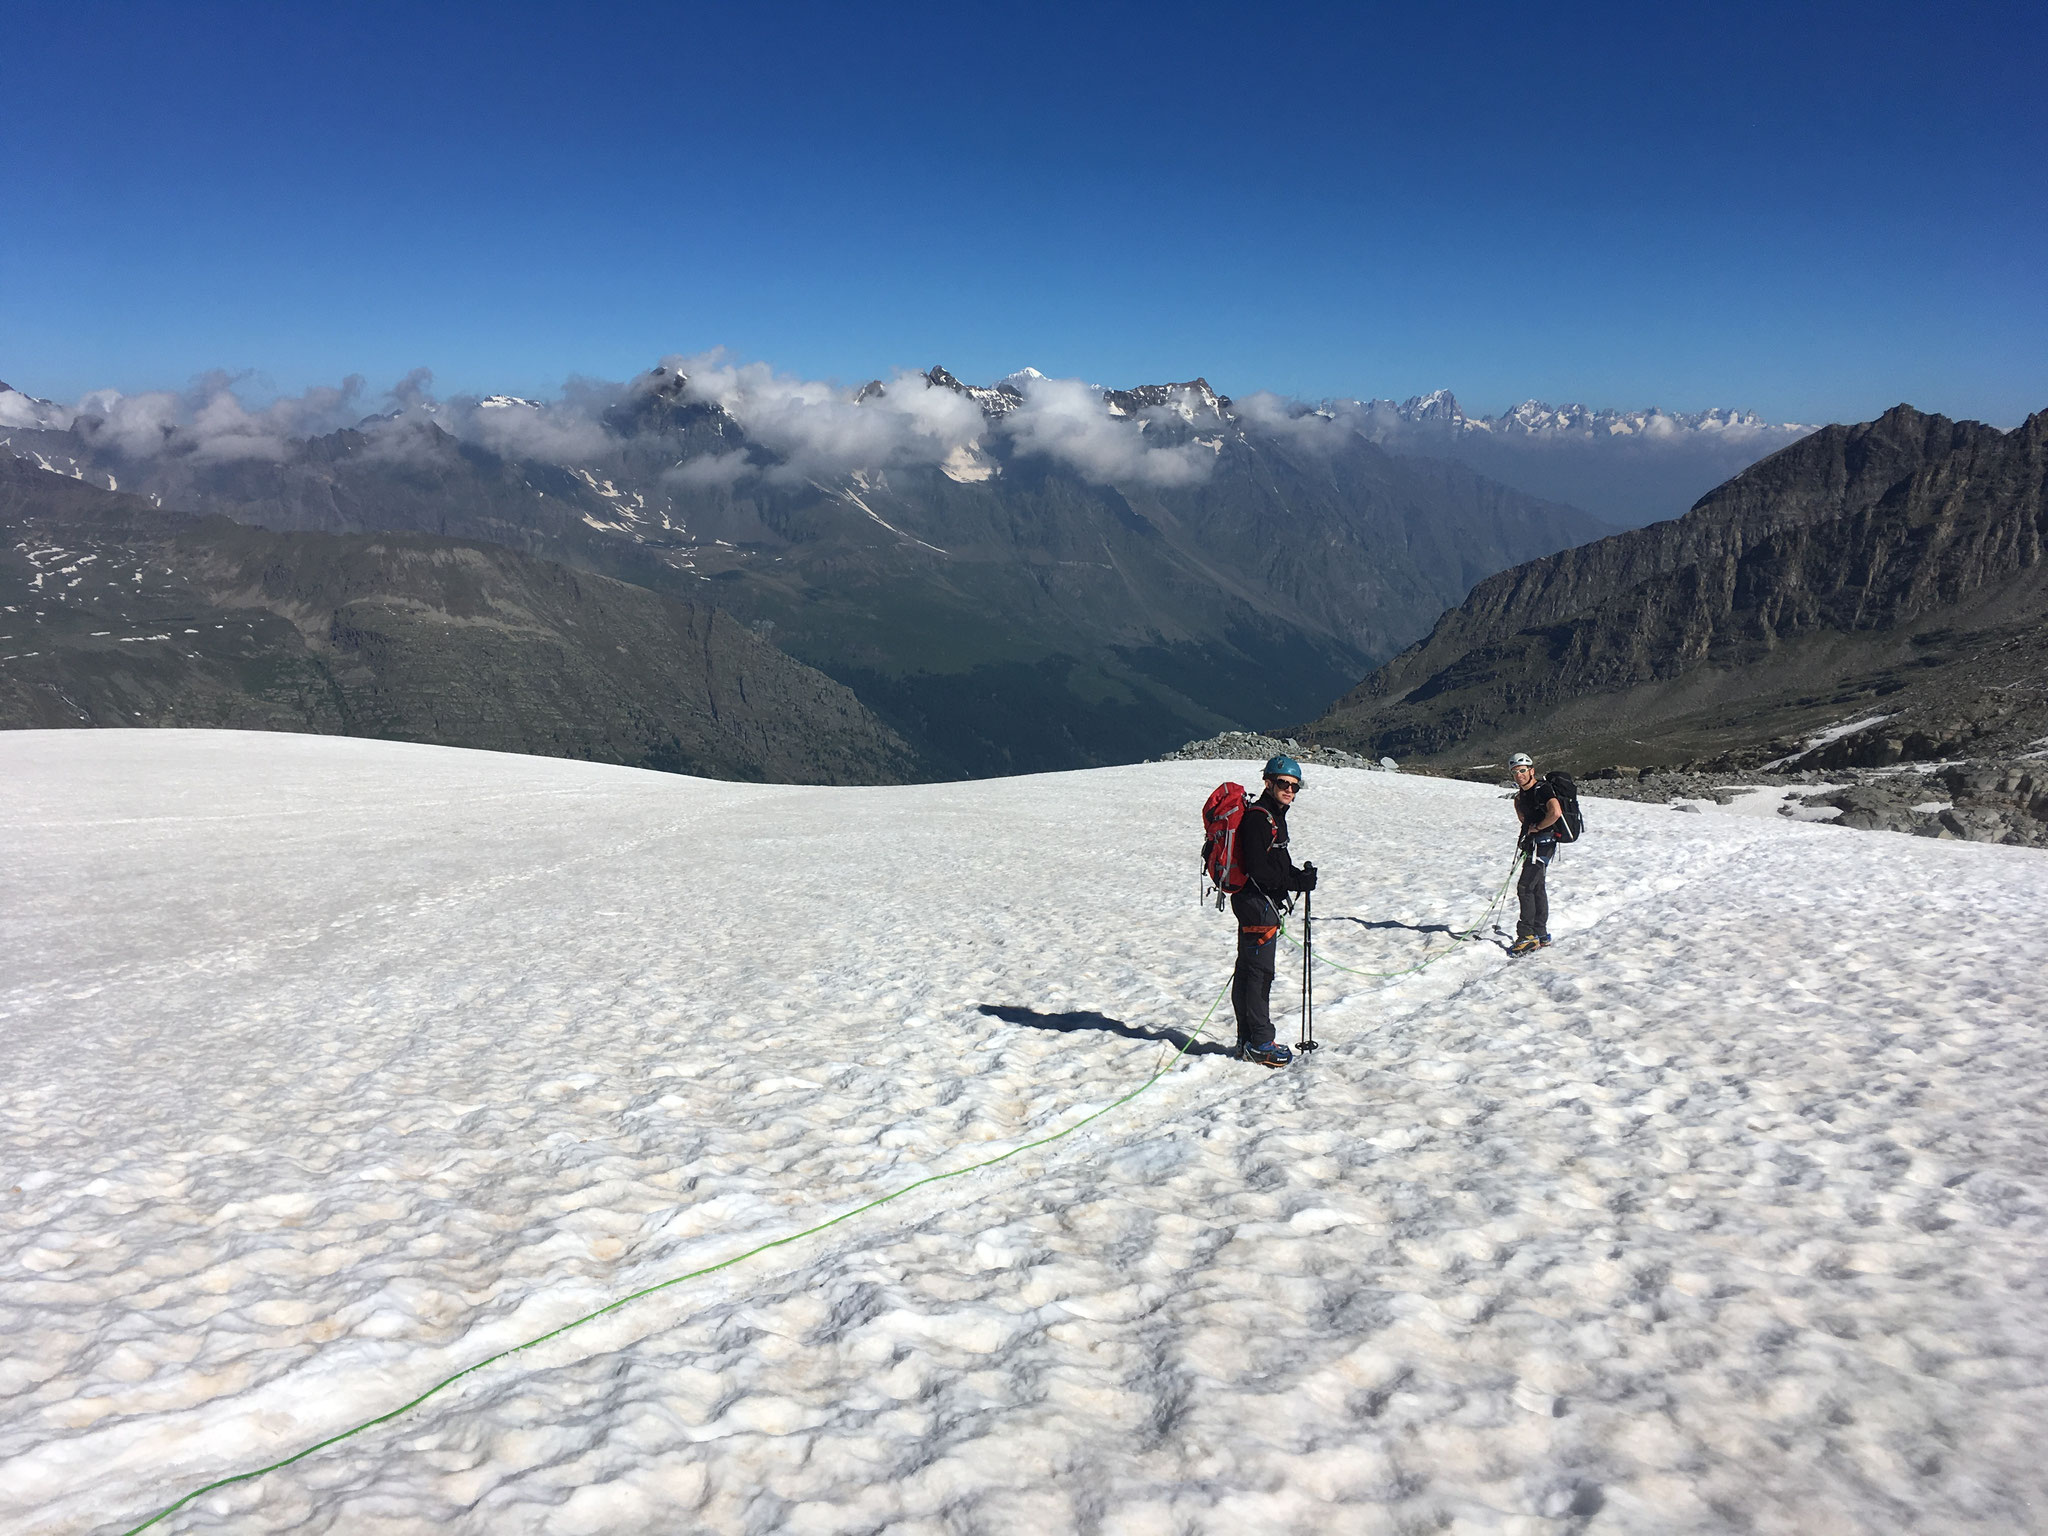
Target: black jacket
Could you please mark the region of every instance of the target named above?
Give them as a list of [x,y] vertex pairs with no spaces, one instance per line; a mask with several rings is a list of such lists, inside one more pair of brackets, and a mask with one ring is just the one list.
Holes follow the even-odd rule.
[[[1522,824],[1522,836],[1525,841],[1531,837],[1534,828],[1548,816],[1557,798],[1545,779],[1538,779],[1527,789],[1517,791],[1513,798],[1515,811]],[[1540,840],[1554,840],[1557,835],[1557,822],[1551,822],[1540,835]]]
[[1245,810],[1237,832],[1239,861],[1247,877],[1247,890],[1255,889],[1272,896],[1306,888],[1304,874],[1293,865],[1288,850],[1287,811],[1269,791]]

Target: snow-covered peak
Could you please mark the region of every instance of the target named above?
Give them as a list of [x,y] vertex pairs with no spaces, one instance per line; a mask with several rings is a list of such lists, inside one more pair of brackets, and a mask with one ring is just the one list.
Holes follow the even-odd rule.
[[1390,413],[1406,424],[1465,433],[1483,433],[1498,437],[1595,439],[1604,437],[1674,439],[1693,434],[1740,436],[1767,433],[1801,434],[1815,430],[1806,424],[1769,422],[1752,411],[1716,407],[1694,412],[1667,412],[1655,406],[1636,410],[1594,409],[1578,402],[1557,405],[1531,398],[1494,417],[1466,416],[1451,390],[1437,390],[1396,404],[1388,399],[1369,402],[1368,410]]
[[[935,365],[923,375],[931,387],[951,389],[965,396],[979,406],[985,416],[993,418],[1006,415],[1023,405],[1023,391],[1007,379],[991,387],[966,385],[941,365]],[[1029,370],[1033,377],[1042,377]]]
[[1203,377],[1186,382],[1139,386],[1129,390],[1104,390],[1103,399],[1112,416],[1133,416],[1156,410],[1167,411],[1192,424],[1199,420],[1208,423],[1220,423],[1228,413],[1229,399],[1214,392]]
[[541,402],[519,397],[504,395],[494,395],[477,400],[478,408],[497,410],[519,408],[538,411],[544,408]]
[[1402,419],[1415,423],[1441,423],[1457,426],[1465,425],[1466,419],[1454,394],[1446,389],[1439,389],[1426,395],[1412,397],[1397,408]]

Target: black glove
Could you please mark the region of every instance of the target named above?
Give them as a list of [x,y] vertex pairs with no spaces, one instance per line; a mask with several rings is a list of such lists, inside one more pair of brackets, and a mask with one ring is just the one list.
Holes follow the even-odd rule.
[[1316,889],[1318,881],[1318,873],[1315,865],[1310,862],[1303,865],[1298,874],[1297,889],[1304,892],[1311,892]]

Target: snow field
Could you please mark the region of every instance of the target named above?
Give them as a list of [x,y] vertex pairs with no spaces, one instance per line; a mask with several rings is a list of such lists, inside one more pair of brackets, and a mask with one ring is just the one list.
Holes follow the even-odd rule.
[[[1073,1136],[630,1306],[476,1374],[394,1422],[184,1508],[153,1531],[503,1532],[2026,1531],[2048,1526],[2043,1092],[2048,863],[2034,852],[1590,800],[1590,837],[1552,872],[1554,949],[1517,963],[1483,943],[1391,984],[1321,974],[1316,1059],[1271,1075],[1199,1046],[1153,1090]],[[0,736],[0,1127],[1,1527],[38,1532],[126,1529],[206,1481],[257,1467],[404,1402],[455,1370],[630,1292],[1056,1129],[1142,1083],[1228,980],[1230,922],[1194,904],[1197,807],[1232,764],[1177,763],[974,784],[850,790],[714,784],[580,764],[332,738],[145,731]],[[1414,777],[1314,769],[1293,820],[1296,854],[1319,862],[1318,950],[1359,969],[1394,969],[1450,944],[1506,873],[1513,819],[1497,791]]]

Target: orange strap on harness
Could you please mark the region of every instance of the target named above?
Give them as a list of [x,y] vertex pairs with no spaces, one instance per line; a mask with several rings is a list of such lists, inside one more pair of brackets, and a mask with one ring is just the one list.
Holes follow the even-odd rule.
[[1261,943],[1271,942],[1278,932],[1278,926],[1266,926],[1240,925],[1240,932],[1259,935]]

